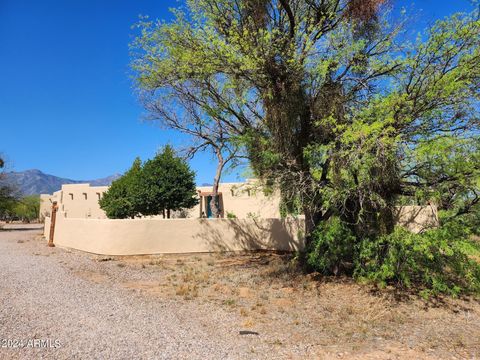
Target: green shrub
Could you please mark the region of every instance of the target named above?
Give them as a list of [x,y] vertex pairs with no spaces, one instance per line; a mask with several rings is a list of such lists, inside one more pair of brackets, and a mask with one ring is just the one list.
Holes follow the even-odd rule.
[[195,174],[189,167],[186,161],[175,154],[174,149],[167,145],[154,158],[143,163],[137,158],[130,169],[121,177],[113,182],[100,201],[99,204],[109,218],[134,218],[138,216],[161,215],[170,219],[171,211],[180,211],[191,208],[198,203],[195,181]]
[[393,233],[370,239],[356,239],[349,227],[338,218],[334,217],[318,226],[312,233],[312,237],[306,252],[306,263],[310,270],[317,271],[327,275],[343,273],[352,274],[358,281],[378,284],[381,288],[389,284],[399,288],[408,288],[418,292],[425,297],[441,294],[456,296],[463,293],[480,293],[480,244],[471,237],[471,230],[460,221],[451,221],[436,229],[432,229],[420,234],[414,234],[398,226]]
[[334,217],[321,224],[313,231],[311,240],[307,252],[307,264],[312,270],[327,274],[337,274],[340,272],[347,272],[352,270],[355,257],[356,241],[355,237],[349,228],[337,217]]
[[227,218],[230,219],[235,219],[238,217],[232,212],[228,212],[227,210]]
[[416,288],[423,296],[436,295],[441,293],[456,296],[461,293],[480,293],[480,265],[474,258],[478,251],[470,239],[470,233],[465,227],[452,222],[437,229],[432,229],[421,234],[413,234],[402,228],[396,228],[393,233],[373,240],[364,240],[359,244],[358,255],[355,266],[355,277],[360,280],[372,282],[382,285],[390,284],[406,288]]
[[479,209],[471,215],[471,219],[469,223],[472,229],[472,231],[475,235],[480,236],[480,209]]

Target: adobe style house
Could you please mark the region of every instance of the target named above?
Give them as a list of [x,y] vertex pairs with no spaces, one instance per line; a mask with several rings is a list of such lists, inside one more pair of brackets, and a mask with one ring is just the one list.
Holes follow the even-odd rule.
[[[220,211],[219,218],[256,219],[277,219],[281,218],[279,209],[280,205],[280,196],[275,192],[271,195],[266,195],[256,180],[248,180],[243,183],[222,183],[219,187],[218,201]],[[77,219],[106,219],[106,214],[100,207],[98,203],[104,192],[108,190],[107,186],[92,187],[88,184],[68,184],[62,186],[62,189],[51,195],[45,194],[40,195],[40,220],[43,221],[50,213],[53,202],[57,202],[58,210],[64,218]],[[411,231],[417,233],[432,227],[438,226],[439,222],[436,205],[426,205],[424,206],[405,206],[397,207],[396,215],[398,224],[405,227]],[[212,212],[210,206],[212,195],[212,187],[196,187],[200,203],[193,208],[172,213],[172,218],[186,218],[195,219],[212,217]],[[161,216],[147,218],[163,218]]]
[[[255,180],[248,180],[243,183],[221,183],[219,187],[219,196],[218,200],[221,218],[234,217],[241,219],[252,217],[267,218],[280,218],[279,207],[280,199],[278,195],[266,196]],[[87,184],[67,184],[62,186],[62,189],[52,194],[41,194],[40,219],[42,220],[47,216],[49,216],[53,202],[57,202],[58,209],[68,218],[83,218],[102,219],[106,218],[105,212],[100,207],[98,203],[104,192],[108,190],[108,186],[91,186]],[[196,187],[200,202],[194,208],[175,213],[172,217],[201,218],[211,218],[212,214],[210,204],[212,197],[212,187],[208,186]]]
[[57,202],[57,205],[60,211],[67,213],[71,218],[98,218],[96,219],[106,218],[105,212],[99,207],[98,201],[103,195],[104,192],[108,190],[108,186],[91,187],[89,184],[67,184],[62,185],[62,189],[52,194],[40,194],[40,220],[43,220],[46,216],[50,216],[50,212],[52,207],[53,202]]

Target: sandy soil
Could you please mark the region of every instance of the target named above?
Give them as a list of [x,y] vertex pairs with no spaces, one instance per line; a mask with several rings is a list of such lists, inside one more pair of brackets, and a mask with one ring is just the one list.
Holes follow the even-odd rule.
[[124,257],[99,256],[66,249],[48,248],[36,229],[0,231],[0,272],[5,280],[0,285],[0,298],[3,305],[0,314],[0,338],[57,338],[62,345],[54,349],[24,349],[0,348],[0,358],[35,358],[52,355],[56,358],[124,358],[132,355],[137,358],[239,358],[398,359],[404,358],[427,359],[472,359],[480,357],[480,303],[478,299],[437,299],[427,302],[413,295],[400,294],[390,289],[380,291],[343,279],[299,274],[290,256],[269,253],[233,254],[169,255]]

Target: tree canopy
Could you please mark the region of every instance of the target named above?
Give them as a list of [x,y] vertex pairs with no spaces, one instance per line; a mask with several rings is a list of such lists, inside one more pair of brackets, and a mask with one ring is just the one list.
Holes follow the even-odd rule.
[[[383,1],[335,1],[331,0],[253,1],[203,0],[188,2],[187,10],[175,10],[175,20],[169,23],[145,21],[140,23],[141,33],[134,44],[136,55],[133,66],[137,73],[137,85],[153,107],[162,108],[179,100],[179,93],[190,99],[187,104],[207,122],[218,118],[231,140],[242,144],[257,176],[280,187],[287,208],[299,204],[312,228],[320,221],[338,214],[361,235],[393,231],[391,209],[401,195],[436,198],[442,207],[444,188],[453,191],[456,199],[476,203],[478,198],[478,164],[475,160],[478,153],[478,92],[480,61],[480,24],[477,10],[469,14],[456,14],[437,23],[414,41],[407,41],[403,22],[394,20]],[[448,147],[448,154],[458,154],[465,166],[454,165],[455,158],[439,150],[439,145]],[[181,118],[185,113],[184,107],[169,106],[170,112]],[[468,151],[467,159],[459,154]]]
[[141,175],[142,165],[141,160],[137,157],[134,161],[130,169],[121,177],[113,181],[108,190],[103,195],[99,202],[100,207],[105,211],[108,218],[134,218],[140,215],[137,192],[138,190],[137,186]]
[[18,195],[15,186],[7,178],[4,172],[5,162],[1,157],[0,160],[0,219],[11,215],[12,209],[15,205]]
[[37,195],[32,195],[23,197],[15,202],[11,209],[11,215],[25,222],[30,222],[38,219],[40,210],[40,197]]
[[109,218],[134,218],[138,216],[159,215],[170,217],[171,212],[195,206],[199,202],[196,196],[195,175],[186,162],[175,154],[171,146],[167,146],[153,158],[143,163],[137,158],[130,169],[119,179],[115,180],[99,202],[100,206],[106,213]]
[[165,118],[175,116],[188,122],[191,112],[205,122],[218,121],[229,141],[242,149],[255,173],[268,186],[278,187],[282,195],[282,208],[287,211],[305,214],[308,243],[329,230],[324,228],[329,221],[344,235],[347,231],[353,234],[348,253],[361,241],[367,239],[387,239],[395,233],[394,207],[406,199],[421,204],[433,201],[453,219],[478,211],[480,190],[479,134],[480,66],[480,28],[479,11],[455,14],[439,21],[414,39],[410,34],[407,19],[392,15],[388,2],[380,0],[188,0],[186,8],[174,10],[175,19],[170,22],[144,20],[139,23],[140,33],[133,45],[137,88],[150,109],[170,109],[156,115]]

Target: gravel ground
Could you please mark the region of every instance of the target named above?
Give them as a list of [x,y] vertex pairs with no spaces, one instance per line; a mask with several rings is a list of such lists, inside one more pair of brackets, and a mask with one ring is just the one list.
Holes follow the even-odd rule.
[[[47,247],[38,225],[12,225],[0,232],[0,301],[0,359],[187,359],[433,359],[480,359],[480,300],[471,298],[459,299],[437,299],[428,303],[418,297],[387,291],[375,291],[371,287],[358,285],[350,279],[320,277],[314,274],[304,275],[291,267],[291,256],[267,253],[166,255],[123,257],[100,256],[72,250]],[[25,347],[18,348],[19,343],[28,341]],[[247,330],[256,334],[239,334]]]
[[[92,260],[92,256],[57,248],[47,248],[39,236],[41,229],[18,227],[0,231],[0,273],[4,279],[0,283],[1,310],[0,315],[0,358],[27,359],[49,358],[62,359],[141,359],[174,359],[281,358],[287,358],[308,356],[308,348],[281,349],[269,344],[264,335],[239,335],[240,327],[232,325],[242,323],[234,314],[203,304],[149,297],[139,291],[118,286],[111,273],[105,271],[105,263]],[[51,341],[48,348],[31,347],[31,343],[25,348],[4,348],[10,339],[10,346],[17,345],[19,340],[38,339]],[[121,278],[130,277],[135,281],[135,274],[126,273],[131,269],[110,266],[109,270],[121,272]]]

